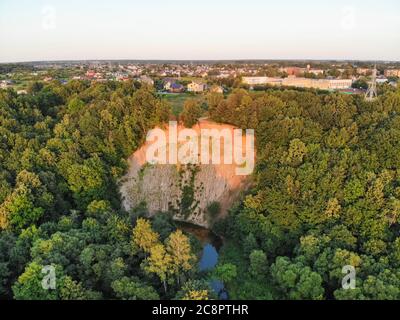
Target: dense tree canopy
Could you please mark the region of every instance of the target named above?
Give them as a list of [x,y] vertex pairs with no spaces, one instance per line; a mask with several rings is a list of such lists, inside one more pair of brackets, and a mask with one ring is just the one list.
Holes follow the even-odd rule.
[[[242,204],[232,209],[229,217],[214,227],[236,241],[224,254],[226,262],[235,261],[241,268],[248,269],[258,278],[263,272],[273,298],[310,299],[334,298],[343,299],[358,298],[369,299],[399,298],[396,286],[398,279],[397,246],[399,242],[399,181],[400,90],[386,88],[385,92],[376,101],[368,102],[361,97],[336,94],[316,94],[311,92],[277,91],[250,93],[244,90],[236,90],[227,98],[216,101],[210,111],[212,119],[256,130],[258,163],[254,176],[255,184]],[[356,269],[357,290],[342,290],[342,268],[348,264]],[[244,281],[249,284],[252,280],[246,277],[231,286],[233,297],[242,297]],[[258,299],[261,284],[253,283],[254,294],[245,296]],[[258,261],[266,260],[267,265],[262,272]]]
[[[213,120],[256,130],[257,166],[253,176],[254,183],[242,202],[230,210],[228,217],[214,223],[213,229],[225,239],[218,265],[209,275],[197,269],[198,245],[192,237],[177,229],[176,225],[165,213],[149,219],[144,206],[126,213],[121,206],[118,184],[127,167],[126,158],[141,145],[148,130],[169,120],[171,108],[148,88],[135,88],[132,83],[89,83],[75,80],[63,85],[56,82],[32,84],[27,95],[18,95],[12,90],[0,90],[0,299],[216,299],[207,282],[214,276],[224,281],[232,299],[400,299],[400,123],[400,89],[385,87],[379,99],[367,103],[362,97],[330,93],[270,89],[265,92],[251,92],[237,88],[228,97],[214,93],[207,97],[208,114]],[[54,266],[57,277],[57,289],[45,291],[41,286],[43,266]],[[192,126],[206,110],[188,100],[182,119]],[[342,289],[343,269],[348,264],[356,269],[356,290]]]

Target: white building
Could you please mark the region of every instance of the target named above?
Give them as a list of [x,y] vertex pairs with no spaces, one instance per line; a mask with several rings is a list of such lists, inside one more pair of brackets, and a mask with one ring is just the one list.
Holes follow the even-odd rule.
[[244,84],[255,86],[253,85],[264,85],[269,83],[269,77],[244,77],[243,76],[242,81]]
[[282,78],[284,79],[279,78],[259,77],[243,77],[243,83],[253,86],[258,85],[286,86],[290,86],[304,88],[312,88],[324,90],[330,90],[347,89],[351,87],[353,80],[349,79],[313,79],[307,78],[290,76],[292,77]]
[[334,90],[341,89],[346,89],[351,88],[353,81],[354,80],[348,79],[329,79],[327,80],[320,80],[323,81],[327,81],[328,83],[328,89]]

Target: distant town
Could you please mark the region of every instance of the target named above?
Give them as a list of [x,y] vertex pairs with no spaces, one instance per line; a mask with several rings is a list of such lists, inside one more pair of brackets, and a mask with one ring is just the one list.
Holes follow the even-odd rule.
[[392,62],[322,61],[200,61],[193,62],[182,61],[69,61],[65,62],[40,62],[5,64],[0,64],[0,89],[12,88],[20,94],[25,94],[30,83],[37,81],[49,82],[54,81],[65,83],[71,80],[81,80],[93,82],[121,81],[126,82],[131,81],[138,84],[154,87],[157,92],[167,94],[198,93],[210,92],[227,93],[233,88],[241,87],[252,90],[261,90],[271,87],[289,87],[341,92],[347,94],[364,94],[368,88],[375,66],[377,70],[376,83],[380,85],[388,85],[397,86],[400,76],[400,62]]

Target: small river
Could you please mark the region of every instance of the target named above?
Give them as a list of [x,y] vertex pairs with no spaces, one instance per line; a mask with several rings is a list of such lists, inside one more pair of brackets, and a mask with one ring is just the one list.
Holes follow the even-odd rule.
[[[219,251],[223,244],[222,239],[210,230],[205,228],[187,223],[182,222],[178,222],[178,227],[186,232],[191,234],[197,238],[200,242],[203,248],[201,256],[199,263],[199,270],[204,272],[208,271],[212,271],[218,263]],[[228,294],[226,290],[222,281],[215,279],[210,281],[210,285],[215,292],[221,300],[228,300]]]

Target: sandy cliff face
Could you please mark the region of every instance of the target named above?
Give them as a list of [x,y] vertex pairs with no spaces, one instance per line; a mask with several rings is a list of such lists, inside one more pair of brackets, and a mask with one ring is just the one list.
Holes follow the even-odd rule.
[[[126,210],[130,210],[141,202],[145,202],[150,214],[169,211],[174,212],[175,219],[190,222],[201,226],[208,227],[211,221],[207,208],[212,202],[219,202],[221,206],[220,216],[225,215],[234,202],[238,200],[243,191],[251,185],[251,176],[236,175],[237,164],[195,164],[183,165],[178,163],[174,165],[168,164],[151,165],[146,160],[146,153],[152,143],[147,142],[128,159],[129,169],[126,175],[122,178],[120,190],[123,200],[123,205]],[[201,129],[228,129],[233,134],[234,126],[219,124],[206,120],[201,120],[193,129],[200,135]],[[169,147],[168,128],[164,129],[167,139],[167,148]],[[178,133],[185,128],[178,125]],[[221,153],[224,147],[221,143]],[[245,137],[242,141],[245,145]]]

